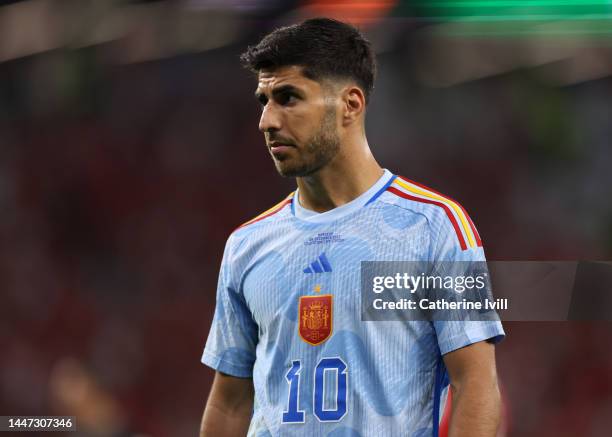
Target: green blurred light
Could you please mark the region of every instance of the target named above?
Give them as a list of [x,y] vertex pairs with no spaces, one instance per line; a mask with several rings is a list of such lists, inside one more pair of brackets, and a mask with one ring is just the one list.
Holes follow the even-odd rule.
[[401,2],[397,10],[398,14],[409,13],[418,18],[455,25],[458,27],[445,27],[444,32],[456,35],[475,36],[515,36],[544,35],[574,36],[578,35],[609,39],[612,32],[612,0],[440,0],[419,0],[412,2]]
[[486,0],[472,0],[440,1],[432,0],[430,1],[418,1],[413,4],[418,16],[457,21],[491,21],[510,20],[514,21],[551,20],[586,20],[608,18],[612,18],[612,1],[606,0]]

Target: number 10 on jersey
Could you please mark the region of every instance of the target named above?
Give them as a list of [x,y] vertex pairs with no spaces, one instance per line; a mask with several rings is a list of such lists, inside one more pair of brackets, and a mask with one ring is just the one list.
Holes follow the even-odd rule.
[[[343,360],[337,357],[331,358],[322,358],[318,363],[314,370],[313,412],[319,421],[324,422],[336,422],[341,420],[347,412],[348,374],[348,369]],[[300,360],[293,360],[292,365],[285,377],[289,385],[288,396],[288,403],[287,408],[282,417],[282,423],[305,423],[305,412],[299,408],[300,398],[300,381],[302,368]],[[334,407],[327,409],[324,408],[324,393],[331,388],[325,386],[325,376],[326,372],[331,372],[335,373],[335,398]]]

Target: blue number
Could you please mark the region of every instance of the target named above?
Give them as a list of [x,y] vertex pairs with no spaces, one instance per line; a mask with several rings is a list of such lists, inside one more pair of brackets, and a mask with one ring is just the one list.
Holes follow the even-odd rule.
[[[321,422],[333,422],[341,420],[347,412],[347,390],[348,392],[346,365],[341,359],[337,358],[324,358],[320,360],[315,370],[314,410],[315,415]],[[336,404],[334,409],[324,409],[323,401],[325,375],[325,371],[332,371],[336,373],[335,382]]]
[[[315,369],[314,380],[313,408],[315,416],[322,422],[336,422],[341,420],[345,415],[347,411],[348,378],[347,365],[339,357],[321,359]],[[299,394],[301,362],[298,360],[292,360],[292,366],[285,377],[289,384],[288,406],[287,411],[283,412],[282,423],[305,423],[305,415],[303,410],[299,410]],[[330,409],[324,409],[324,392],[328,389],[325,385],[325,371],[335,372],[335,406]]]
[[289,392],[288,409],[283,413],[282,420],[283,423],[304,423],[304,411],[298,409],[300,376],[300,372],[301,364],[299,360],[293,360],[291,368],[285,376],[289,384]]

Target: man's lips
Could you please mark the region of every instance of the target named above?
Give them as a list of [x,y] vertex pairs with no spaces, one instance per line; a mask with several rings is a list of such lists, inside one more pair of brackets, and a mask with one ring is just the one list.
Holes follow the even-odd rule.
[[291,148],[295,148],[295,146],[291,144],[278,142],[273,142],[269,144],[269,147],[271,151],[274,155],[281,154],[288,152]]
[[274,141],[275,142],[270,142],[269,145],[270,148],[283,147],[295,147],[295,146],[289,143]]

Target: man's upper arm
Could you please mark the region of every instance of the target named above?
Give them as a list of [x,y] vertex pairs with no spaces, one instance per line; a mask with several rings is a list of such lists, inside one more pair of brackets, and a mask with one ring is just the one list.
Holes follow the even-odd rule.
[[239,286],[239,270],[235,259],[232,255],[232,237],[230,236],[225,248],[217,289],[216,298],[215,313],[202,358],[203,363],[220,372],[242,378],[251,377],[255,356],[255,350],[258,339],[258,329]]
[[491,343],[487,341],[480,341],[450,352],[443,356],[444,362],[448,372],[451,381],[451,385],[458,389],[464,383],[472,378],[476,378],[482,381],[491,381],[496,383],[497,379],[495,360],[495,346]]
[[491,437],[495,436],[499,427],[501,408],[501,401],[496,372],[494,346],[491,342],[481,341],[452,351],[443,356],[450,379],[452,398],[452,406],[450,416],[449,436],[460,437]]
[[215,377],[203,416],[200,432],[200,437],[243,436],[247,434],[252,413],[254,400],[254,391],[252,378],[240,378],[216,372]]
[[[457,310],[442,312],[441,318],[435,319],[433,323],[437,335],[440,352],[444,357],[454,351],[485,340],[496,343],[502,340],[505,335],[502,325],[497,316],[492,317],[491,312],[485,313],[481,319],[476,312]],[[437,222],[438,226],[434,231],[435,238],[433,255],[434,269],[440,276],[465,277],[477,277],[486,267],[486,260],[483,247],[479,246],[463,249],[458,242],[457,234],[450,221],[443,218]],[[460,301],[461,295],[450,289],[450,296],[441,295],[453,301]],[[493,346],[484,350],[494,350]],[[475,237],[477,232],[473,226]],[[466,213],[466,219],[471,222]]]
[[251,378],[246,378],[236,377],[216,371],[208,403],[212,404],[228,413],[238,412],[245,409],[250,413],[253,404],[254,394],[253,382]]

